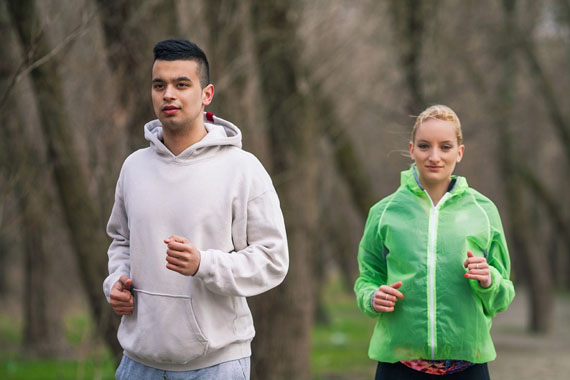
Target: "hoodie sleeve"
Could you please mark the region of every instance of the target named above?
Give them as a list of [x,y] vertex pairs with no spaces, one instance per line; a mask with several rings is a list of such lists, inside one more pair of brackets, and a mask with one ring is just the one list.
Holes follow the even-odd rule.
[[491,239],[488,251],[487,261],[490,267],[492,279],[492,285],[488,288],[483,288],[479,285],[478,281],[470,280],[471,287],[481,300],[485,311],[489,316],[493,317],[499,312],[506,310],[512,301],[515,295],[514,286],[510,279],[510,261],[509,254],[503,229],[499,214],[493,203],[486,210],[491,226]]
[[125,208],[122,189],[122,174],[118,181],[115,194],[115,200],[111,215],[107,227],[107,233],[112,239],[108,252],[108,266],[109,276],[104,280],[103,287],[104,293],[108,301],[110,301],[110,292],[113,285],[119,280],[120,276],[124,274],[130,277],[130,234],[128,226],[128,220]]
[[208,289],[218,294],[230,296],[253,296],[264,292],[276,286],[282,282],[288,270],[289,260],[285,225],[277,194],[271,185],[271,188],[247,201],[246,217],[237,223],[245,223],[247,246],[243,249],[230,253],[214,249],[201,250],[201,262],[195,277],[200,278]]
[[373,309],[371,303],[372,297],[376,290],[387,281],[386,268],[386,261],[382,254],[383,248],[383,242],[379,230],[379,224],[384,208],[384,203],[381,202],[371,208],[364,230],[363,236],[359,245],[358,256],[359,276],[355,283],[354,289],[356,296],[359,309],[365,314],[371,317],[376,317],[380,314]]

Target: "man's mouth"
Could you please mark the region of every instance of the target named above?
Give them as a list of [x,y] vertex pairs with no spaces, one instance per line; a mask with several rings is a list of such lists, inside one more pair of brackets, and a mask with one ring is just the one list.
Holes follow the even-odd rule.
[[165,114],[170,115],[175,114],[179,109],[179,108],[173,105],[167,105],[163,107],[162,110]]

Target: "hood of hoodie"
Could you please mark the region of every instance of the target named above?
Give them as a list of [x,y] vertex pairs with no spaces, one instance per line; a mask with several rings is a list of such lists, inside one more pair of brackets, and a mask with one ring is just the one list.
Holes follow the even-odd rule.
[[199,141],[192,145],[176,156],[164,145],[163,138],[163,128],[161,122],[157,119],[146,123],[144,127],[145,139],[150,142],[150,148],[156,151],[157,154],[165,158],[174,159],[178,161],[187,161],[208,156],[224,146],[234,146],[238,148],[242,148],[242,135],[238,127],[231,123],[208,112],[204,112],[204,123],[207,131],[207,135]]

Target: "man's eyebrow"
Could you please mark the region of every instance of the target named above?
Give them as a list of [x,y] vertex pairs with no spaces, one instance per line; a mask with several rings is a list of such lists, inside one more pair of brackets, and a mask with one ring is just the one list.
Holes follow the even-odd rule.
[[[176,78],[175,78],[171,81],[176,82],[181,82],[183,81],[192,82],[191,78],[185,76],[181,76]],[[155,78],[151,81],[154,83],[158,82],[162,83],[166,82],[166,80],[158,77],[159,78]]]

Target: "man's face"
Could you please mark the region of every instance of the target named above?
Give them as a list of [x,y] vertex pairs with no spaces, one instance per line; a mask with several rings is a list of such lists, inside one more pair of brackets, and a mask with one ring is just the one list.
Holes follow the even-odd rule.
[[177,60],[173,61],[155,60],[152,71],[152,100],[155,113],[165,129],[171,132],[179,132],[193,127],[202,121],[204,107],[211,102],[213,95],[213,88],[211,84],[202,89],[198,72],[199,66],[195,60]]

